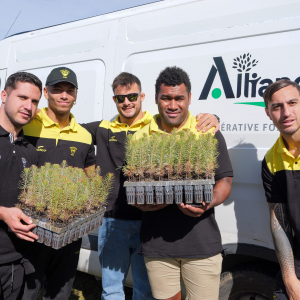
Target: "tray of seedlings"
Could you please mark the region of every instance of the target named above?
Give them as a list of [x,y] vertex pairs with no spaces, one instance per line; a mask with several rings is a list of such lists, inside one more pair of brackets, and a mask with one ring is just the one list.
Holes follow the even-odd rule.
[[112,188],[113,178],[113,174],[109,173],[104,177],[100,176],[100,168],[89,171],[87,175],[82,169],[78,168],[68,167],[65,161],[60,165],[47,163],[40,168],[34,166],[24,169],[19,186],[21,190],[19,197],[20,202],[17,206],[27,215],[32,219],[33,223],[37,225],[32,231],[39,236],[38,242],[42,243],[55,249],[59,249],[89,233],[100,226],[101,226],[105,209],[104,205],[108,195]]
[[135,140],[129,135],[126,144],[126,154],[125,159],[126,163],[122,168],[125,175],[129,179],[123,184],[126,189],[127,201],[131,205],[136,204],[140,205],[147,204],[179,204],[184,203],[194,205],[201,206],[203,202],[211,203],[213,197],[214,171],[217,167],[218,143],[216,138],[210,134],[197,135],[188,130],[177,132],[174,130],[169,134],[154,134],[150,136],[144,135],[141,139]]

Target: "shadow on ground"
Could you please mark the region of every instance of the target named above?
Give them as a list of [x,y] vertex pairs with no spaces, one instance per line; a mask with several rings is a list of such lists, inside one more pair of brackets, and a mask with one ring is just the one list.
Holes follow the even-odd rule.
[[[102,290],[101,279],[100,281],[96,280],[94,276],[81,272],[77,271],[71,294],[69,300],[94,300],[101,299],[101,294]],[[132,289],[130,288],[125,287],[125,300],[132,300]],[[38,300],[42,300],[42,296],[40,296]]]

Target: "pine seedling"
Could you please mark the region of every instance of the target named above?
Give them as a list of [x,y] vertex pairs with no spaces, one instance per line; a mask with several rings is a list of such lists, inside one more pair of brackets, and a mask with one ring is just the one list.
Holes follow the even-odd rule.
[[[99,175],[100,169],[90,172],[88,177],[82,169],[69,167],[64,163],[61,165],[46,165],[39,169],[33,166],[29,169],[25,169],[21,176],[23,181],[18,185],[21,189],[20,198],[21,203],[19,207],[24,208],[29,207],[38,214],[42,214],[50,220],[55,221],[67,222],[69,219],[73,219],[76,215],[87,212],[90,213],[97,202],[103,203],[102,194],[103,188],[107,190],[108,183],[100,179],[103,178]],[[109,180],[111,185],[114,176],[110,173]],[[110,190],[104,194],[106,198]],[[96,205],[97,209],[100,206]]]
[[149,139],[147,135],[145,133],[142,138],[137,141],[138,149],[137,163],[136,172],[138,179],[138,181],[142,181],[145,177],[146,165],[147,160],[146,159],[147,155],[147,151],[148,141]]
[[184,161],[185,159],[184,168],[185,178],[187,179],[191,179],[193,170],[194,162],[195,150],[194,152],[195,146],[195,141],[196,137],[193,133],[189,132],[187,132],[186,135],[186,141],[184,151]]
[[168,138],[166,141],[166,146],[165,158],[165,163],[166,177],[170,180],[174,172],[174,166],[176,151],[176,149],[177,135],[175,127],[169,135],[168,134]]
[[156,142],[155,143],[156,139],[155,138],[156,134],[154,134],[148,139],[147,148],[147,160],[145,174],[146,179],[148,176],[149,180],[153,180],[154,179],[155,167],[156,167],[155,162],[155,156],[157,155]]
[[136,148],[137,142],[132,139],[132,135],[128,135],[126,140],[125,147],[126,152],[125,157],[125,164],[122,168],[124,175],[128,177],[130,181],[133,181],[134,175],[136,172],[136,168],[134,164],[135,160]]
[[167,139],[166,135],[162,134],[160,136],[159,134],[155,140],[155,141],[157,144],[157,148],[156,163],[156,169],[155,174],[158,178],[159,182],[162,179],[165,173],[164,166],[165,166],[165,162],[164,160],[166,148],[165,147]]
[[174,160],[175,169],[174,167],[175,173],[175,179],[178,180],[180,179],[183,173],[184,169],[184,152],[186,140],[185,139],[185,133],[184,131],[180,131],[178,134],[178,138],[179,137],[176,142],[175,149],[175,162]]

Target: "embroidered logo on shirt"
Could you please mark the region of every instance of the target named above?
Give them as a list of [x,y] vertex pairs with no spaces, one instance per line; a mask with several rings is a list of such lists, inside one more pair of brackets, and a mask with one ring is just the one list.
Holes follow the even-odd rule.
[[26,166],[27,161],[26,160],[25,158],[21,158],[23,164],[23,168],[27,167]]
[[67,78],[67,77],[70,72],[68,70],[64,69],[59,71],[62,73],[63,77],[63,78]]
[[116,137],[114,136],[113,136],[108,140],[111,141],[117,141]]
[[70,147],[71,152],[71,156],[74,156],[77,149],[76,147]]
[[48,150],[44,149],[44,146],[38,146],[36,150],[41,152],[45,152]]

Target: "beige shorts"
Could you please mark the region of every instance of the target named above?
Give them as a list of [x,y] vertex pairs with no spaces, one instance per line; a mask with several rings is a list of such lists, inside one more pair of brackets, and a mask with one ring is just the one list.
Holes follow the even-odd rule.
[[178,293],[181,289],[180,284],[180,276],[182,276],[187,292],[187,296],[189,300],[199,299],[212,300],[218,300],[220,277],[222,262],[222,254],[211,257],[202,259],[187,259],[161,258],[153,258],[145,257],[145,261],[151,288],[154,298],[159,299],[167,299],[172,297]]

